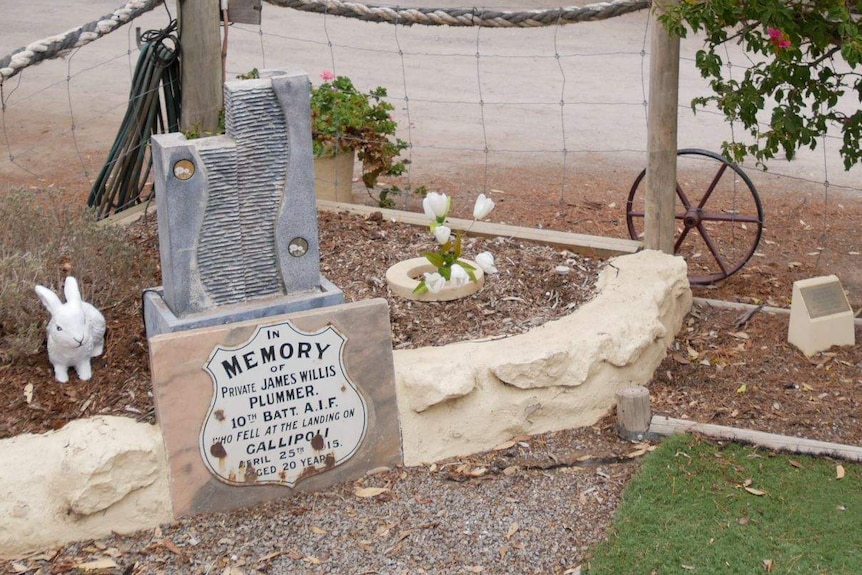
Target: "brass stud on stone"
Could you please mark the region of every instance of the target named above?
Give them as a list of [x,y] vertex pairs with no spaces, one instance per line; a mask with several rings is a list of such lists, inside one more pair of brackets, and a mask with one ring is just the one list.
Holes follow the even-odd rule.
[[173,167],[173,173],[176,178],[183,181],[189,180],[195,174],[195,164],[190,160],[184,159],[176,162]]
[[288,246],[288,250],[291,256],[298,257],[304,256],[308,252],[309,246],[308,241],[301,237],[296,237],[290,241]]

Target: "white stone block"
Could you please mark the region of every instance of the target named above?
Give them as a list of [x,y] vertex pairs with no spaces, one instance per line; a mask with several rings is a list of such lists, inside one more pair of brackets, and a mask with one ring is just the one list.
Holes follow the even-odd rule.
[[798,280],[793,285],[791,311],[788,332],[788,342],[800,349],[807,357],[834,346],[855,345],[855,333],[853,313],[838,277],[834,275]]
[[166,464],[159,427],[119,417],[101,416],[89,419],[75,420],[59,430],[40,435],[25,434],[0,441],[0,451],[4,461],[15,461],[16,465],[5,465],[0,472],[0,556],[8,557],[81,539],[103,537],[115,532],[126,533],[154,527],[171,519]]

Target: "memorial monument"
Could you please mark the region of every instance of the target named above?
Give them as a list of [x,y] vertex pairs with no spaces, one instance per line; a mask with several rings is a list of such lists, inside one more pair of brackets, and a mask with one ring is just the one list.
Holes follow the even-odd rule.
[[225,85],[226,135],[190,140],[178,133],[152,137],[163,286],[145,292],[144,311],[157,416],[162,427],[171,478],[172,505],[175,517],[206,511],[220,511],[288,495],[295,490],[315,490],[362,475],[369,469],[402,462],[387,302],[379,299],[343,305],[343,293],[320,275],[310,118],[309,81],[303,72],[264,72],[261,79],[229,82]]

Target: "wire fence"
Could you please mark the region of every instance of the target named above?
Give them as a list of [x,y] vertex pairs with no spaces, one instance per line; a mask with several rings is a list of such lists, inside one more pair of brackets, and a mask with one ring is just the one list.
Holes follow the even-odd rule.
[[[492,193],[505,202],[522,204],[551,215],[540,225],[568,227],[574,223],[552,217],[568,206],[598,204],[624,217],[625,200],[633,181],[646,163],[646,122],[650,21],[645,2],[619,2],[621,12],[601,20],[571,16],[562,9],[517,13],[525,27],[514,29],[503,12],[476,8],[454,14],[443,10],[379,8],[379,18],[358,4],[293,2],[294,10],[274,5],[288,2],[274,0],[265,6],[262,26],[232,25],[227,66],[228,80],[253,69],[301,67],[316,84],[323,69],[350,77],[360,89],[386,86],[402,138],[408,141],[409,170],[404,188],[427,187],[451,192]],[[54,186],[84,199],[103,165],[128,102],[128,88],[138,51],[135,28],[156,29],[168,26],[170,15],[141,0],[135,21],[123,32],[100,36],[93,44],[63,49],[64,59],[44,60],[39,66],[21,67],[0,81],[0,175],[9,186]],[[803,153],[793,162],[770,161],[766,173],[751,164],[745,166],[758,188],[810,192],[827,204],[835,193],[860,198],[860,169],[844,172],[837,153],[837,134],[826,134],[815,151]],[[721,142],[737,136],[719,113],[707,109],[692,115],[687,102],[708,90],[692,66],[699,42],[696,38],[682,41],[679,146],[718,151]],[[727,53],[727,74],[741,74],[748,62],[744,53]],[[414,26],[411,18],[436,18],[433,26]],[[348,19],[337,15],[343,9],[358,12]],[[398,198],[401,207],[410,208],[410,197]],[[825,215],[819,233],[827,234]]]

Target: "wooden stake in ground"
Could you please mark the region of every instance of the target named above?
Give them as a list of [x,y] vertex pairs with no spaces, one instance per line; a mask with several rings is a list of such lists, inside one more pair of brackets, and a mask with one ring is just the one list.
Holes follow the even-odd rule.
[[632,440],[643,440],[648,432],[651,420],[650,398],[648,389],[642,386],[635,386],[618,390],[616,394],[617,402],[617,426],[618,432],[622,437]]

